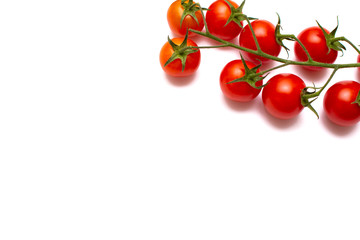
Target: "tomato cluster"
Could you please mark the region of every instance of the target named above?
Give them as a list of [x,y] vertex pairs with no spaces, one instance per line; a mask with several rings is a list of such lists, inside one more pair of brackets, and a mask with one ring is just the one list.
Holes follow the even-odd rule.
[[[274,76],[263,85],[263,74],[269,71],[260,72],[261,65],[272,60],[277,60],[282,48],[290,50],[283,45],[282,40],[290,38],[288,36],[284,37],[279,33],[280,17],[277,26],[264,19],[252,19],[242,13],[244,1],[240,6],[231,0],[216,0],[206,10],[191,0],[175,0],[168,9],[167,18],[170,29],[177,37],[170,40],[162,47],[160,54],[160,62],[163,69],[167,74],[177,77],[183,77],[191,75],[198,69],[200,62],[200,47],[187,36],[193,36],[195,31],[202,32],[205,25],[207,33],[222,43],[238,38],[238,44],[242,58],[226,63],[220,75],[220,88],[225,96],[233,101],[248,102],[252,100],[262,93],[262,101],[267,112],[278,119],[290,119],[296,117],[306,107],[312,108],[310,104],[309,93],[304,81],[300,77],[290,73],[281,73]],[[339,52],[346,48],[339,43],[333,40],[336,30],[330,32],[319,25],[307,28],[289,40],[294,40],[294,54],[297,62],[307,64],[299,64],[311,71],[318,71],[323,68],[313,63],[331,64],[335,62]],[[326,116],[333,122],[341,126],[350,126],[360,122],[360,83],[353,81],[340,81],[329,88],[324,97],[323,105]],[[360,55],[357,61],[360,62]]]

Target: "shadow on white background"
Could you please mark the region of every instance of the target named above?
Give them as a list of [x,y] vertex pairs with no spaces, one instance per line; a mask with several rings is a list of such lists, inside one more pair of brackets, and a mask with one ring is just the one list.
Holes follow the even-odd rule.
[[164,73],[164,76],[168,81],[171,85],[178,87],[183,87],[191,85],[193,82],[197,77],[197,73],[194,74],[188,77],[176,77],[168,75]]

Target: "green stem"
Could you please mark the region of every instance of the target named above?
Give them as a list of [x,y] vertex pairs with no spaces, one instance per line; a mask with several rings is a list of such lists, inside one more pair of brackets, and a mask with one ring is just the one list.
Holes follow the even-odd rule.
[[291,63],[283,63],[285,64],[281,64],[275,67],[262,71],[257,74],[259,75],[264,75],[264,74],[280,68],[284,67],[289,65]]
[[219,48],[228,47],[231,45],[225,44],[221,44],[223,45],[208,46],[190,46],[187,48],[194,49],[204,49]]
[[254,30],[248,17],[246,17],[246,20],[247,22],[253,37],[253,39],[254,39],[257,50],[258,53],[262,52],[261,48],[258,41]]
[[346,42],[354,48],[358,53],[360,56],[360,51],[351,41],[344,37],[336,37],[338,38],[333,38],[331,42],[344,41]]
[[291,34],[284,34],[286,35],[281,34],[280,37],[285,39],[288,38],[293,39],[297,42],[299,43],[299,44],[305,52],[308,58],[308,60],[309,62],[313,62],[312,58],[309,53],[305,46],[303,44],[295,35]]
[[191,31],[197,34],[208,38],[214,40],[223,44],[223,46],[230,47],[247,52],[258,55],[262,57],[289,65],[310,66],[326,68],[333,69],[337,68],[338,69],[349,68],[360,67],[360,63],[337,64],[323,63],[311,60],[305,61],[304,62],[300,61],[289,60],[270,55],[262,51],[259,51],[246,48],[221,39],[207,32],[203,32],[192,29],[188,29]]
[[330,82],[334,76],[338,69],[339,68],[334,68],[333,72],[332,73],[327,81],[321,89],[317,92],[317,96],[318,96],[320,95],[323,90],[324,92],[324,90]]
[[[312,87],[306,87],[302,90],[301,97],[301,102],[303,106],[309,108],[317,117],[319,120],[319,115],[312,105],[311,105],[318,97],[321,93],[326,87],[330,82],[334,76],[338,69],[339,68],[335,68],[332,73],[331,75],[325,84],[325,85],[320,88]],[[315,90],[314,92],[309,92],[308,89],[312,89]],[[321,89],[317,91],[315,91],[318,89]]]
[[330,82],[339,68],[334,68],[333,72],[332,73],[327,81],[320,89],[320,90],[315,92],[311,94],[305,94],[303,97],[306,99],[316,98],[316,97],[320,96],[320,95],[324,90]]
[[199,3],[199,6],[201,10],[200,12],[201,12],[204,24],[206,33],[209,33],[208,27],[205,17],[203,9],[200,5]]

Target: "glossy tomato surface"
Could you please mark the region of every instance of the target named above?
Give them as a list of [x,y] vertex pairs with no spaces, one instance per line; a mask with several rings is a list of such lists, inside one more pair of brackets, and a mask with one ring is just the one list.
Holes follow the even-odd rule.
[[[257,89],[252,87],[248,83],[244,82],[228,83],[234,80],[243,77],[245,74],[245,69],[243,64],[241,60],[233,60],[226,65],[223,69],[220,75],[220,86],[223,93],[226,97],[234,101],[243,102],[248,102],[255,98],[260,93],[261,89]],[[250,69],[255,67],[254,63],[248,62],[245,63]],[[262,79],[261,81],[256,82],[256,86],[262,86]]]
[[[170,6],[167,13],[167,20],[170,28],[172,32],[179,36],[185,36],[188,28],[200,31],[202,30],[204,26],[204,22],[200,11],[196,11],[195,14],[196,18],[198,22],[191,16],[189,15],[186,16],[181,25],[181,19],[184,12],[184,9],[181,3],[181,0],[176,0],[178,1],[173,2]],[[195,34],[189,31],[189,36],[193,36]]]
[[[231,9],[227,2],[223,0],[217,0],[210,5],[209,9],[206,13],[206,20],[208,27],[209,32],[214,35],[226,41],[231,40],[238,36],[242,28],[236,23],[232,21],[226,24],[231,14]],[[228,1],[236,8],[240,7],[234,2],[230,0]]]
[[[275,33],[275,26],[271,22],[264,20],[254,20],[251,24],[260,47],[262,51],[273,56],[278,56],[281,50],[281,46],[276,42]],[[247,25],[240,31],[239,44],[240,46],[254,50],[257,50],[257,48],[251,31],[249,25]],[[241,52],[245,58],[254,62],[258,62],[259,60],[262,62],[268,62],[269,59],[256,55],[243,51]]]
[[[332,49],[329,51],[324,34],[320,28],[320,27],[315,26],[306,29],[301,32],[298,36],[298,38],[305,47],[314,61],[325,63],[334,63],[337,57],[338,52]],[[299,43],[295,42],[294,50],[296,59],[299,61],[307,61],[308,59],[306,53]],[[311,70],[319,70],[322,68],[310,66],[304,66],[304,68]],[[325,29],[326,32],[329,33],[328,30]]]
[[[201,57],[200,50],[194,53],[192,53],[188,55],[185,63],[185,68],[183,72],[182,69],[182,63],[180,59],[176,59],[170,63],[168,65],[164,66],[165,64],[172,55],[174,51],[172,47],[169,43],[170,42],[166,42],[163,46],[160,52],[160,63],[164,71],[168,74],[172,76],[179,77],[185,77],[194,74],[198,68],[200,64]],[[181,45],[181,44],[184,40],[184,38],[175,38],[171,40],[177,45]],[[193,41],[191,39],[187,39],[187,46],[197,46],[197,44]]]
[[280,119],[290,119],[296,117],[304,108],[301,103],[301,92],[306,86],[303,80],[299,77],[293,74],[278,74],[271,78],[263,89],[262,96],[262,100],[264,104],[266,110],[273,116]]
[[360,83],[353,81],[341,81],[331,86],[327,91],[324,97],[323,105],[326,116],[334,123],[341,126],[351,126],[357,124],[360,120],[360,107],[358,103],[354,103],[357,97],[360,90]]

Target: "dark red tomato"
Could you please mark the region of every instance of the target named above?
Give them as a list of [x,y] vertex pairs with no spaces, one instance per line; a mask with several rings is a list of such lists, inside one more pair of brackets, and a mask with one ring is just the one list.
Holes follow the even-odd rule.
[[299,77],[293,74],[278,74],[270,79],[267,84],[263,89],[262,96],[262,100],[264,104],[266,110],[272,115],[277,118],[282,119],[290,119],[296,117],[302,110],[304,108],[301,103],[301,92],[306,86],[303,80]]
[[331,86],[327,91],[325,95],[323,104],[326,116],[333,122],[338,125],[343,126],[351,126],[357,124],[360,120],[360,107],[358,103],[354,103],[359,93],[360,89],[360,83],[353,81],[341,81]]
[[[176,59],[164,67],[165,64],[172,55],[174,51],[172,47],[169,43],[170,42],[166,42],[163,46],[160,52],[160,63],[164,71],[168,74],[172,76],[179,77],[183,77],[191,75],[196,72],[200,64],[201,57],[200,50],[194,53],[189,54],[186,59],[184,71],[182,71],[182,63],[180,59]],[[179,45],[184,41],[184,38],[175,38],[171,40],[176,44]],[[191,39],[187,39],[187,46],[197,46],[197,44],[193,41]]]
[[[223,69],[220,76],[220,86],[223,93],[226,97],[234,101],[243,102],[248,102],[255,98],[260,93],[261,89],[254,88],[245,82],[227,83],[229,82],[242,77],[245,75],[245,71],[244,66],[241,60],[233,60],[226,65]],[[255,67],[254,63],[248,62],[245,63],[250,69]],[[256,86],[262,86],[262,80],[256,82]]]
[[[251,24],[260,47],[262,51],[273,56],[278,56],[281,50],[281,46],[276,42],[275,33],[275,26],[271,23],[265,20],[254,20]],[[239,40],[239,45],[246,48],[250,49],[257,50],[255,42],[251,31],[249,25],[247,25],[241,30]],[[268,62],[269,59],[243,51],[241,52],[245,58],[254,62],[258,62],[259,59],[262,62]]]
[[[184,12],[184,8],[181,3],[181,0],[176,0],[178,1],[173,2],[170,6],[167,13],[167,18],[169,26],[173,33],[174,33],[179,36],[185,36],[188,28],[200,31],[204,28],[204,23],[201,12],[200,10],[195,12],[195,15],[198,22],[196,22],[196,21],[192,16],[188,15],[184,18],[182,24],[181,23],[181,19]],[[189,31],[189,36],[191,36],[195,34]],[[186,3],[188,2],[187,0]]]
[[[217,0],[210,5],[209,9],[206,14],[206,20],[208,27],[209,32],[214,35],[222,39],[227,41],[232,39],[238,36],[240,32],[241,28],[238,24],[232,21],[226,25],[227,22],[231,14],[231,9],[229,5],[223,0]],[[234,2],[230,0],[228,1],[236,8],[240,7]]]
[[[332,49],[329,51],[324,34],[320,27],[315,26],[306,29],[301,32],[298,36],[298,38],[305,47],[314,61],[325,63],[334,63],[337,57],[338,52]],[[295,42],[294,53],[295,51],[295,57],[300,61],[307,61],[308,59],[306,53],[299,43]],[[311,70],[319,70],[322,68],[310,66],[304,66],[304,68]],[[325,29],[326,32],[329,33],[328,30]]]

